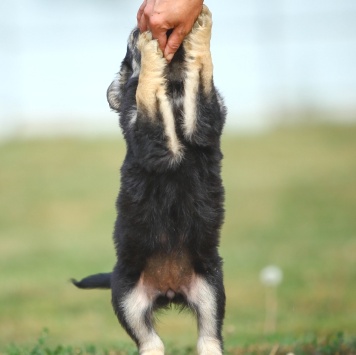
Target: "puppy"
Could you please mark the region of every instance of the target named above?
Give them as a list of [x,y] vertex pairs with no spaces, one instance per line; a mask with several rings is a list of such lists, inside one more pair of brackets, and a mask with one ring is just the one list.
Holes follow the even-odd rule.
[[220,175],[222,155],[220,149],[220,139],[226,114],[222,98],[214,86],[210,44],[212,20],[210,11],[205,5],[191,32],[186,38],[171,62],[167,64],[157,44],[149,32],[140,34],[138,28],[134,29],[129,38],[127,52],[118,75],[108,89],[107,96],[110,107],[119,113],[121,126],[127,146],[127,152],[121,170],[121,187],[117,202],[117,217],[114,234],[117,262],[112,273],[93,275],[73,283],[80,288],[111,288],[113,308],[120,322],[137,345],[140,353],[146,355],[164,355],[164,345],[154,329],[153,311],[174,303],[190,309],[197,315],[199,332],[198,353],[202,355],[223,353],[222,330],[225,306],[225,295],[223,283],[222,260],[218,253],[219,238],[224,214],[223,204],[224,192]]

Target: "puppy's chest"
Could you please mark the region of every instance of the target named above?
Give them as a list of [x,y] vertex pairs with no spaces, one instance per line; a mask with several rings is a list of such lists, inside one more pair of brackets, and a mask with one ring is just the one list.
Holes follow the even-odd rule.
[[182,80],[171,80],[167,82],[167,89],[166,93],[169,101],[176,115],[175,117],[182,118],[184,109],[184,94],[185,96],[184,87],[184,81]]

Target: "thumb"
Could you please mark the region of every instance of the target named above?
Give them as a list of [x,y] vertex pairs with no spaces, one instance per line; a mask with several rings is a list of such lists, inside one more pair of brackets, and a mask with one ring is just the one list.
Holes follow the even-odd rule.
[[182,43],[187,33],[184,29],[183,27],[176,27],[171,34],[168,39],[164,52],[164,56],[169,63],[172,59],[174,55]]

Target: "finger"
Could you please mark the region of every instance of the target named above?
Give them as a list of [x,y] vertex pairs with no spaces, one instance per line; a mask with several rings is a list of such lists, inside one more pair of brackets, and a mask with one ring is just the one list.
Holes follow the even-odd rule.
[[137,21],[138,27],[140,27],[139,24],[142,18],[143,12],[144,14],[144,9],[146,6],[147,0],[144,0],[144,1],[141,5],[137,13]]
[[187,33],[187,31],[183,28],[185,27],[177,26],[173,31],[169,37],[166,45],[164,51],[164,56],[167,60],[169,62],[171,61],[174,55],[182,43]]
[[167,25],[164,20],[165,20],[163,15],[158,13],[154,13],[150,16],[148,24],[149,29],[152,33],[152,37],[157,40],[162,53],[164,52],[167,42]]
[[157,22],[157,17],[153,16],[152,15],[150,23],[149,28],[152,33],[152,37],[157,40],[162,53],[164,53],[165,48],[167,43],[167,31],[164,26],[163,28],[160,22]]
[[147,23],[146,19],[144,15],[142,15],[140,21],[139,21],[137,26],[139,27],[141,33],[147,31],[149,29]]
[[159,46],[160,50],[161,48],[162,53],[164,53],[166,47],[167,41],[167,35],[165,30],[163,30],[157,34],[155,35],[152,31],[153,38],[157,39]]
[[150,11],[150,6],[147,6],[147,0],[145,0],[140,7],[137,13],[137,26],[140,30],[141,33],[146,31],[150,28],[148,28],[147,17],[146,15],[147,11]]
[[138,27],[140,28],[140,32],[144,32],[145,31],[150,30],[150,19],[152,15],[154,6],[154,1],[156,0],[145,0],[143,4],[141,6],[138,12],[137,17],[140,15],[142,16],[138,19]]

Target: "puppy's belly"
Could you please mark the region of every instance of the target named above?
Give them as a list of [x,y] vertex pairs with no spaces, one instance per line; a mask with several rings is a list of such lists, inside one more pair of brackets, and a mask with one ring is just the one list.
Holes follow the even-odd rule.
[[148,258],[140,280],[142,284],[150,296],[154,298],[161,296],[165,296],[170,299],[174,298],[176,294],[180,294],[186,296],[189,292],[194,276],[194,272],[190,258],[187,252],[173,252],[169,254],[158,252]]

